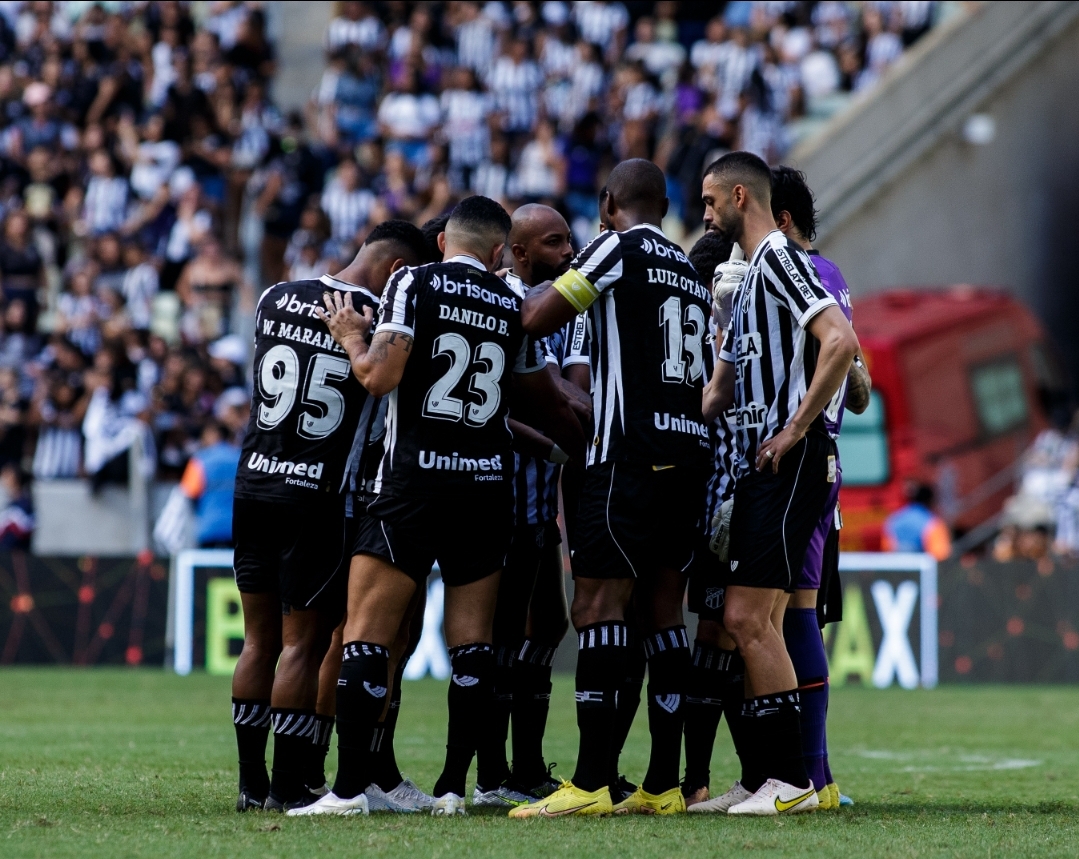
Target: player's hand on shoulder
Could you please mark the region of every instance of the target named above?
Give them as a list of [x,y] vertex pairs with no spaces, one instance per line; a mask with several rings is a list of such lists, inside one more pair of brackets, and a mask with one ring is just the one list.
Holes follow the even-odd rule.
[[345,340],[356,336],[366,339],[373,325],[373,309],[368,306],[362,307],[362,312],[358,312],[353,305],[351,293],[334,292],[334,293],[325,292],[322,297],[327,310],[316,308],[317,313],[327,326],[331,335],[338,344],[344,346]]

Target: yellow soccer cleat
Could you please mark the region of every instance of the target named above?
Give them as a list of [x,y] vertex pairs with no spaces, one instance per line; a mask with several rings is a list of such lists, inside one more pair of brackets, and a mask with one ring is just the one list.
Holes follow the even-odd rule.
[[817,809],[824,810],[838,810],[838,802],[832,791],[835,783],[825,786],[818,791],[817,794],[819,804]]
[[559,788],[548,796],[537,801],[516,807],[509,812],[508,816],[515,819],[536,818],[552,818],[566,816],[603,815],[610,814],[613,808],[609,790],[605,786],[594,792],[585,791],[575,786],[571,782],[563,780]]
[[667,815],[686,813],[686,808],[685,800],[679,787],[673,788],[659,795],[653,795],[646,792],[639,786],[636,791],[624,800],[614,806],[613,813],[618,815],[625,814]]

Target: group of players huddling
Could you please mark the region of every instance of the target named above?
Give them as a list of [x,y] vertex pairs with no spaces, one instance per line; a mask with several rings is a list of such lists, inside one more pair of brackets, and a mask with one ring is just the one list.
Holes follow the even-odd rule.
[[[850,320],[850,297],[838,269],[810,248],[815,231],[813,199],[802,174],[736,151],[707,167],[702,186],[707,232],[687,256],[660,228],[668,207],[663,173],[648,160],[617,164],[599,198],[601,233],[575,256],[566,220],[545,205],[522,205],[511,217],[493,200],[474,196],[422,230],[400,220],[377,225],[350,265],[334,277],[273,285],[258,301],[251,423],[237,477],[234,514],[235,572],[243,604],[246,639],[233,680],[233,714],[241,767],[238,811],[261,808],[302,815],[429,811],[435,815],[465,814],[467,770],[478,761],[472,805],[508,809],[511,817],[690,812],[771,815],[840,807],[840,794],[828,768],[825,739],[828,676],[819,624],[836,618],[840,471],[836,447],[844,406],[858,412],[868,405],[869,382]],[[401,774],[393,750],[404,667],[420,636],[429,575],[436,562],[445,587],[444,632],[451,664],[445,765],[430,795]],[[572,780],[554,780],[542,756],[554,652],[571,621],[577,633],[576,704],[581,746]],[[651,759],[639,787],[619,774],[619,756],[640,702],[646,667]],[[709,764],[719,721],[724,712],[741,764],[741,776],[725,794],[710,795]],[[559,523],[559,485],[575,583],[572,606],[566,604]],[[325,783],[324,767],[335,719],[339,762],[333,788]],[[699,630],[691,649],[681,613],[687,587]],[[274,735],[272,779],[264,761],[269,731]],[[512,721],[512,768],[505,751]],[[684,736],[687,768],[678,778]]]

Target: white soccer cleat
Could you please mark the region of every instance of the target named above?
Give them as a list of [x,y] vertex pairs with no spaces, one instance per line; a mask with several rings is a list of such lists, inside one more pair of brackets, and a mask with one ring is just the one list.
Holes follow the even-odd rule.
[[397,787],[385,794],[397,804],[408,811],[426,811],[432,809],[436,801],[434,797],[425,793],[413,782],[406,777]]
[[775,779],[768,779],[760,789],[748,799],[729,808],[727,813],[733,815],[764,816],[774,816],[784,814],[795,814],[813,811],[818,807],[819,801],[812,783],[806,788],[799,788]]
[[447,816],[466,815],[466,806],[464,798],[453,793],[448,793],[434,800],[431,812],[432,816]]
[[300,808],[291,809],[286,812],[288,816],[336,815],[338,816],[369,815],[368,797],[362,793],[350,799],[343,799],[338,797],[331,791],[324,795],[315,802]]
[[691,813],[727,813],[730,808],[747,800],[753,796],[740,782],[736,781],[732,787],[723,795],[688,806],[687,811]]
[[391,796],[373,783],[365,789],[364,794],[367,798],[369,811],[374,812],[411,813],[418,810],[398,802]]
[[505,786],[500,786],[490,791],[482,791],[478,786],[474,788],[472,805],[478,807],[488,807],[509,809],[532,802],[537,798],[524,794]]

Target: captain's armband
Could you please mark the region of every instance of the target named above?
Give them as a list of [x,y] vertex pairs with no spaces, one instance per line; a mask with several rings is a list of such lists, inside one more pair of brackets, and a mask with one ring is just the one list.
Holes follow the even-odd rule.
[[579,312],[583,312],[599,297],[599,290],[583,275],[578,271],[571,269],[559,277],[553,284],[553,288],[563,295],[570,304]]

